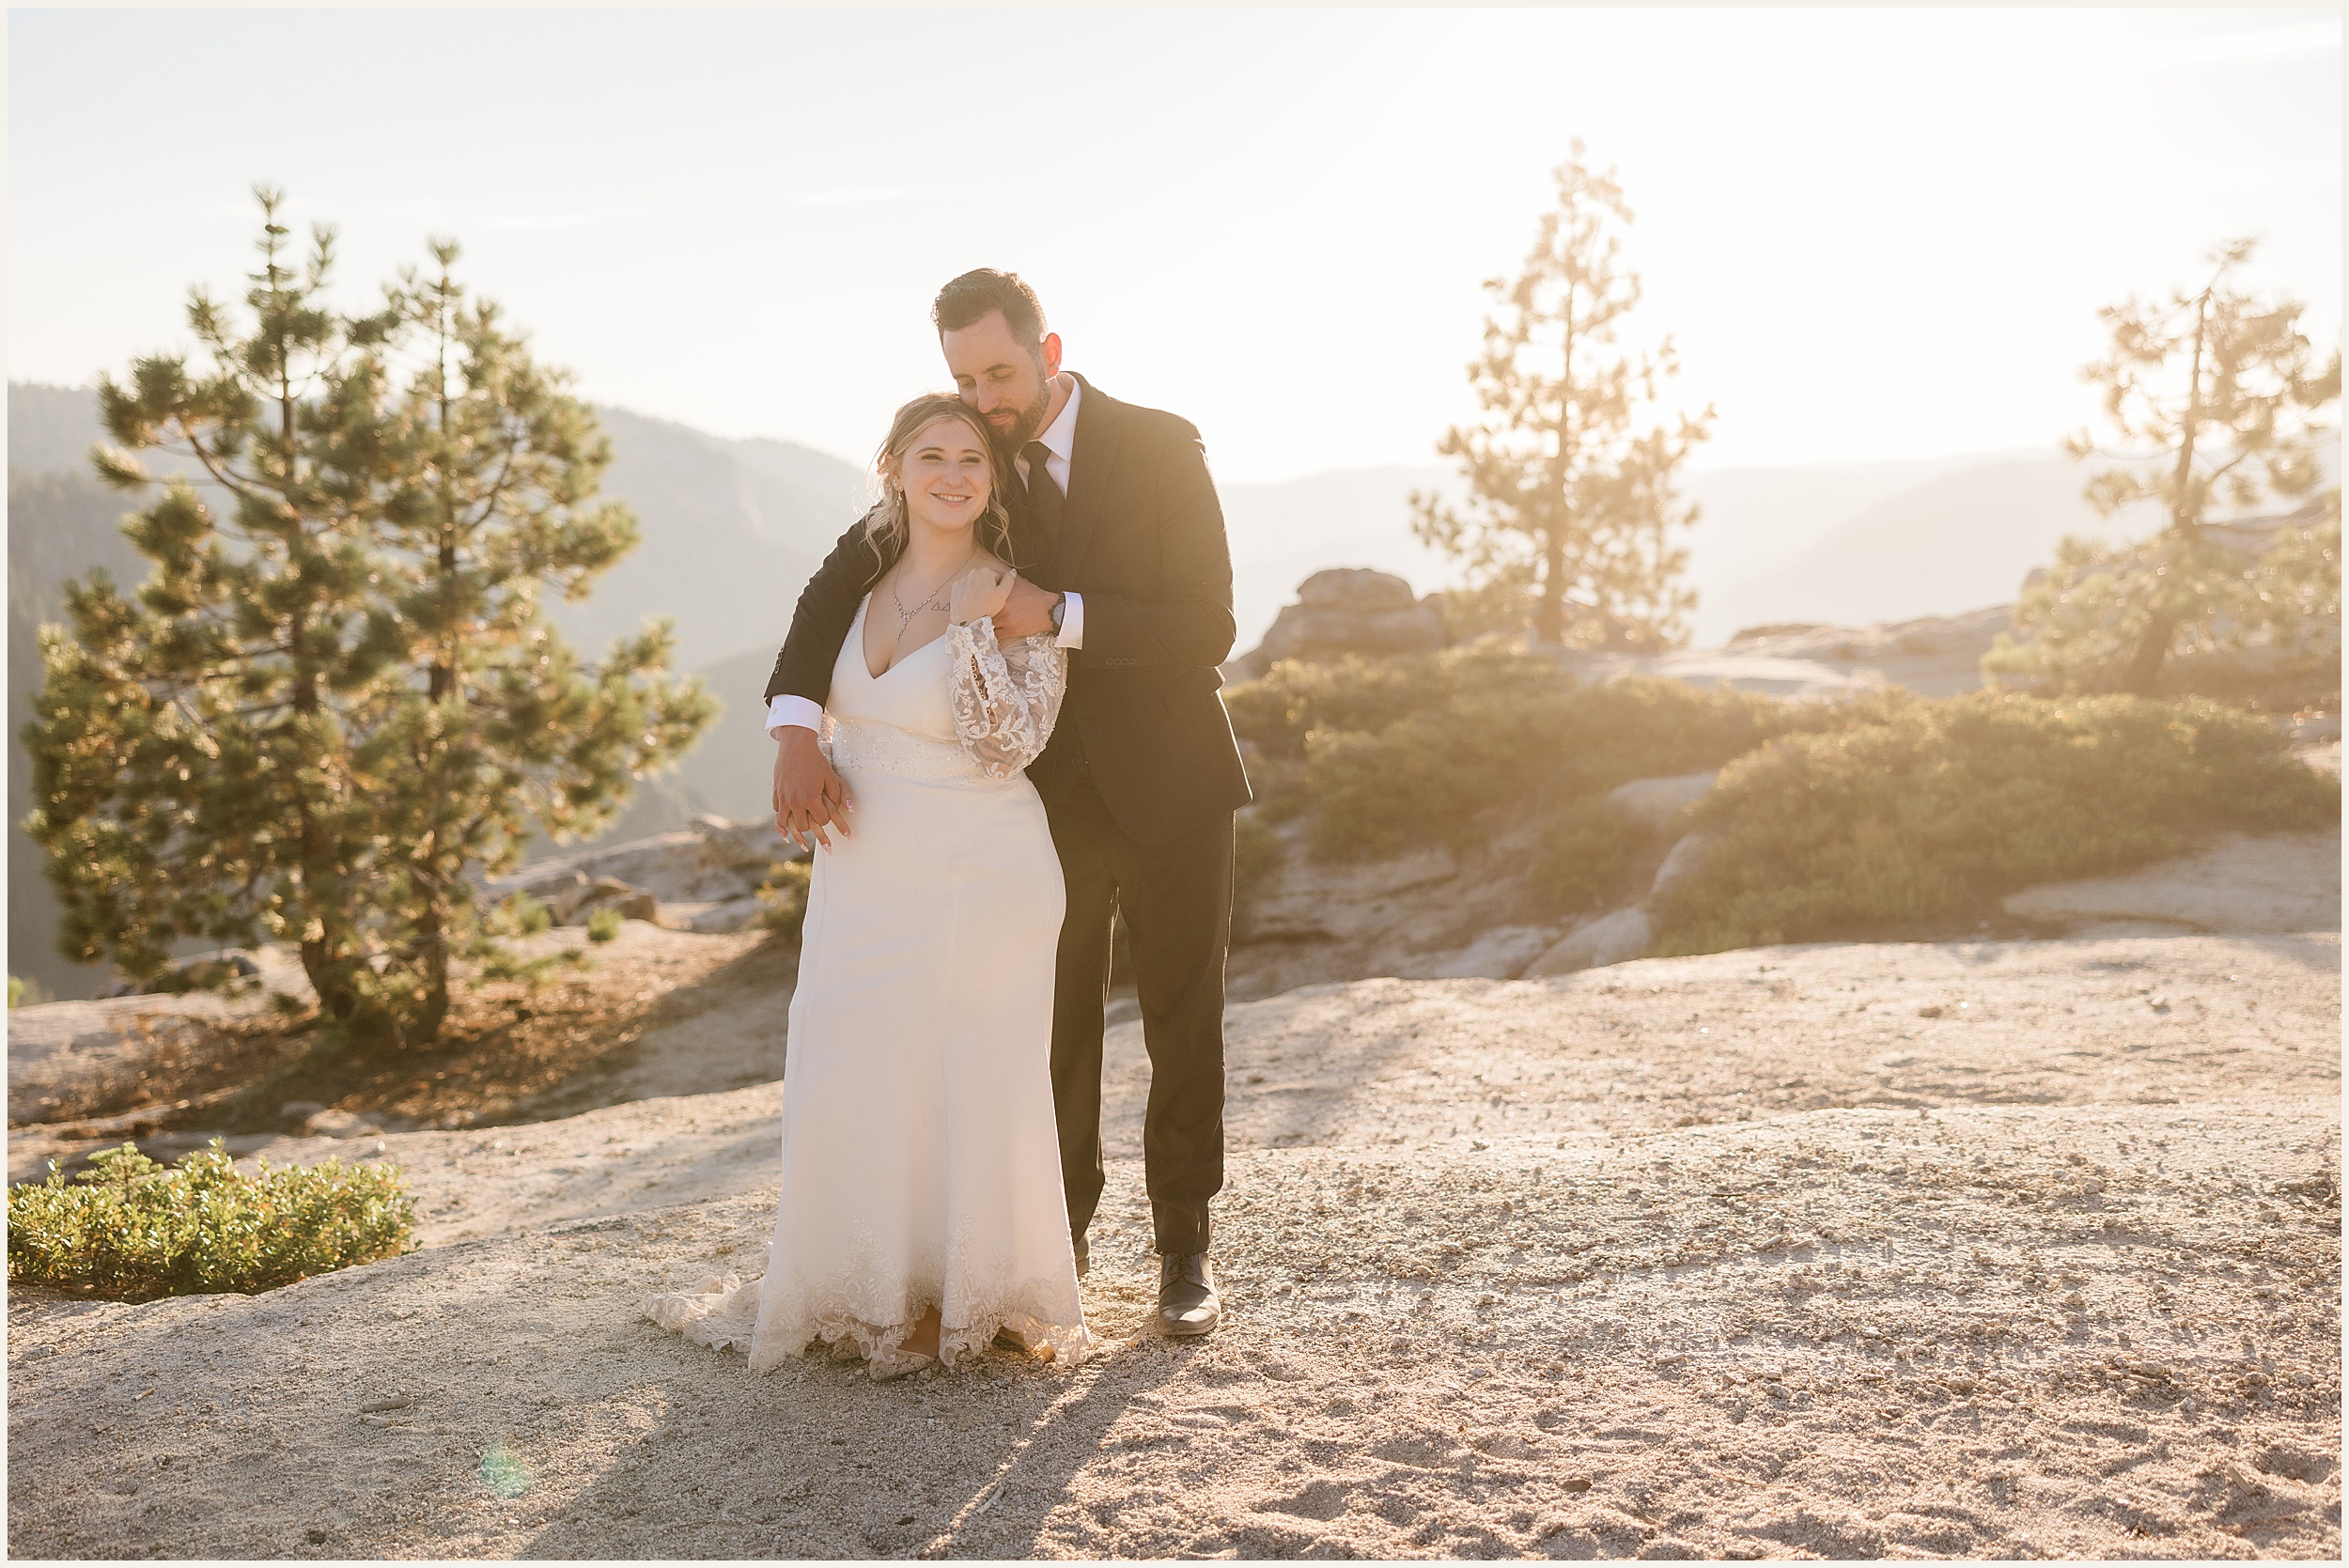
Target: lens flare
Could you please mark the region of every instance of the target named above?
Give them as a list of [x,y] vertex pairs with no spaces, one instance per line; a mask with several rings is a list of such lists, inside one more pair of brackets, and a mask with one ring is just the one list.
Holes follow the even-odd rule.
[[533,1483],[533,1474],[526,1463],[506,1445],[499,1443],[486,1452],[479,1467],[480,1479],[493,1496],[503,1498],[518,1498],[527,1491]]

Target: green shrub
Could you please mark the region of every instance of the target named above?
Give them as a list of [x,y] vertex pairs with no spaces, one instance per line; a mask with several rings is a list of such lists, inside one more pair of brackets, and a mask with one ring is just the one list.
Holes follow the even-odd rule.
[[1654,837],[1610,808],[1602,796],[1582,796],[1564,801],[1543,820],[1529,871],[1535,890],[1559,912],[1581,912],[1610,901],[1619,892],[1626,874],[1642,850],[1653,846]]
[[1276,831],[1252,808],[1243,808],[1235,816],[1234,908],[1246,909],[1278,872],[1283,849]]
[[1453,587],[1438,591],[1438,598],[1448,636],[1455,643],[1467,643],[1484,635],[1521,638],[1533,615],[1539,596],[1529,563],[1522,571],[1503,572],[1477,587]]
[[2204,702],[2172,705],[2139,698],[2096,697],[2063,703],[1989,691],[1938,701],[1893,698],[1846,713],[1834,732],[1783,736],[1725,768],[1719,785],[1690,811],[1691,827],[1713,835],[1699,869],[1659,894],[1654,907],[1659,955],[1928,929],[1987,911],[1999,898],[2031,883],[2108,874],[2181,851],[2210,831],[2306,830],[2340,820],[2339,784],[2300,764],[2277,728],[2249,715]]
[[[535,989],[550,981],[558,970],[576,970],[587,962],[584,955],[575,948],[562,947],[529,957],[519,947],[499,943],[479,960],[477,978],[482,983],[516,981]],[[552,930],[554,919],[549,906],[526,893],[517,891],[489,908],[483,921],[483,931],[497,938],[521,938]]]
[[1842,722],[1836,710],[1727,690],[1703,690],[1668,679],[1636,677],[1607,684],[1578,685],[1551,660],[1496,644],[1407,659],[1345,661],[1320,666],[1283,663],[1230,693],[1236,730],[1273,759],[1302,753],[1304,770],[1267,810],[1278,816],[1310,804],[1315,855],[1346,859],[1394,853],[1423,842],[1464,842],[1489,829],[1493,812],[1534,812],[1641,777],[1714,768],[1780,733]]
[[156,994],[186,994],[200,991],[223,991],[235,989],[240,982],[250,977],[242,975],[233,964],[220,959],[203,959],[174,965],[156,977],[149,989]]
[[800,859],[770,863],[767,878],[755,892],[761,907],[756,924],[789,939],[797,939],[803,925],[812,874],[812,860]]
[[[2046,694],[2135,690],[2173,694],[2195,689],[2196,674],[2212,669],[2279,666],[2295,684],[2330,675],[2332,702],[2338,702],[2341,590],[2340,495],[2337,489],[2325,498],[2327,512],[2307,527],[2287,529],[2272,548],[2248,557],[2208,535],[2165,532],[2148,539],[2116,544],[2080,536],[2061,540],[2053,565],[2025,588],[2014,613],[2020,639],[2003,633],[1981,662],[1985,676],[1996,683]],[[2137,669],[2158,618],[2163,657],[2153,671]]]
[[1869,709],[1809,702],[1792,702],[1723,687],[1705,689],[1661,677],[1632,677],[1607,684],[1579,687],[1573,693],[1548,772],[1557,795],[1603,792],[1633,779],[1711,770],[1782,734],[1839,726],[1853,713]]
[[1307,787],[1307,769],[1303,756],[1273,756],[1258,752],[1247,759],[1248,775],[1254,799],[1251,810],[1268,825],[1284,823],[1309,813],[1313,802]]
[[494,936],[516,937],[537,934],[552,929],[553,924],[552,913],[546,904],[525,892],[517,891],[491,908],[484,921],[484,928]]
[[1485,644],[1434,654],[1387,658],[1351,658],[1330,663],[1280,662],[1256,680],[1229,689],[1224,694],[1236,734],[1275,757],[1302,755],[1307,736],[1314,731],[1375,732],[1406,718],[1440,711],[1472,692],[1505,702],[1533,700],[1569,689],[1572,680],[1554,663],[1500,644]]
[[607,905],[593,911],[586,924],[586,934],[589,940],[596,943],[607,943],[616,939],[623,929],[626,918],[615,906]]
[[1466,844],[1482,831],[1486,814],[1506,808],[1537,809],[1557,760],[1565,696],[1563,692],[1532,700],[1466,696],[1442,711],[1417,714],[1375,733],[1320,729],[1308,736],[1305,788],[1313,803],[1311,846],[1323,859],[1366,858],[1393,854],[1424,843]]
[[94,1157],[92,1167],[70,1183],[54,1164],[46,1180],[12,1185],[8,1196],[8,1279],[11,1285],[40,1284],[125,1300],[145,1300],[169,1295],[263,1291],[341,1267],[398,1254],[407,1249],[415,1216],[397,1170],[334,1162],[241,1174],[219,1140],[166,1169],[128,1143]]

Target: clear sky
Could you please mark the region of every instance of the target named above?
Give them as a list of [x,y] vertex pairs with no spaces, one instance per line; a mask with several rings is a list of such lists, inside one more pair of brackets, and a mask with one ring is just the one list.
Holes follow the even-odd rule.
[[2049,443],[2093,411],[2076,367],[2099,348],[2098,304],[2195,278],[2221,237],[2263,236],[2253,281],[2309,298],[2321,332],[2338,334],[2342,198],[2341,13],[2328,9],[1672,10],[1400,9],[13,10],[8,14],[8,357],[10,377],[75,383],[183,339],[187,286],[241,287],[257,179],[284,185],[297,218],[335,220],[353,303],[441,232],[465,243],[470,272],[591,396],[728,435],[776,435],[861,458],[902,398],[944,380],[926,311],[938,283],[975,264],[1015,268],[1034,282],[1076,366],[1115,394],[1191,416],[1226,478],[1278,479],[1353,464],[1432,462],[1434,439],[1470,409],[1462,365],[1479,342],[1483,280],[1517,264],[1572,138],[1617,170],[1638,215],[1630,256],[1648,285],[1633,335],[1674,334],[1685,365],[1675,399],[1719,409],[1707,464],[1860,459]]

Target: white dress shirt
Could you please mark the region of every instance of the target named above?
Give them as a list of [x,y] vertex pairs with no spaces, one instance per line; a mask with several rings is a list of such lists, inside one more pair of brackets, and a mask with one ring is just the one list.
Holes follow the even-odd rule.
[[[1047,447],[1046,474],[1065,496],[1067,492],[1081,386],[1064,371],[1068,392],[1062,411],[1035,439]],[[764,726],[770,735],[784,726],[796,726],[820,732],[821,706],[806,698],[786,693],[772,698]],[[1083,611],[1081,595],[1072,591],[1066,593],[1062,627],[1055,643],[1062,648],[1074,649],[1082,646]],[[1026,484],[1031,482],[1026,458],[1015,456],[1015,465]]]

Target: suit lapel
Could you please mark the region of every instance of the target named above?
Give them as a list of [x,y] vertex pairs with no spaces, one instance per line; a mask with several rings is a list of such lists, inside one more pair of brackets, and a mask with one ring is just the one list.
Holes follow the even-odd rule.
[[1055,582],[1064,588],[1073,584],[1083,567],[1086,552],[1097,526],[1122,433],[1117,405],[1078,376],[1081,392],[1074,447],[1070,460],[1070,488],[1062,520],[1062,534],[1054,562]]

